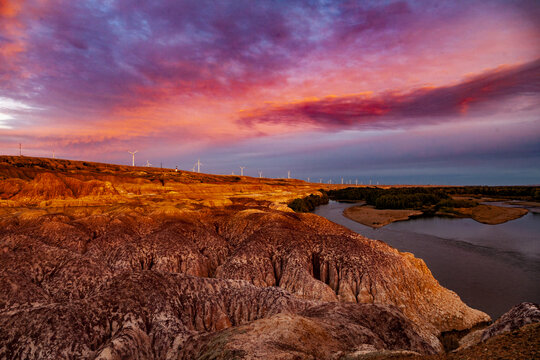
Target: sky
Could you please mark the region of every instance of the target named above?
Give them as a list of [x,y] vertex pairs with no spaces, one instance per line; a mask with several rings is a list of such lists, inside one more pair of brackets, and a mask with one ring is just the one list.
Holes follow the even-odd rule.
[[131,165],[130,151],[137,150],[136,163],[190,170],[199,158],[202,172],[239,175],[241,165],[248,176],[286,177],[289,170],[292,177],[311,181],[395,184],[448,184],[481,185],[540,184],[540,2],[535,0],[375,1],[170,0],[141,2],[137,0],[0,0],[0,154],[17,155],[21,143],[23,155],[64,158]]

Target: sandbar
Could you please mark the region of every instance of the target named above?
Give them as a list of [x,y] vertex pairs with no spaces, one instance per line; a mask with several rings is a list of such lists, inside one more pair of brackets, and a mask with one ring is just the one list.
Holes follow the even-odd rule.
[[412,216],[423,215],[422,211],[416,210],[408,210],[376,209],[371,206],[353,206],[344,210],[343,214],[348,218],[367,226],[374,228],[380,228],[393,222],[407,220]]

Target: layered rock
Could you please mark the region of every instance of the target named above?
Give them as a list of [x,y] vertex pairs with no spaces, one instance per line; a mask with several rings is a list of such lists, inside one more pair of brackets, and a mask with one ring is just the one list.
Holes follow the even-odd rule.
[[371,352],[383,350],[397,351],[407,349],[416,353],[433,353],[435,349],[424,339],[418,336],[418,330],[413,323],[406,319],[397,309],[385,306],[367,304],[359,305],[335,303],[327,303],[322,305],[314,305],[297,314],[283,313],[235,327],[209,334],[202,334],[188,338],[178,353],[178,359],[197,359],[214,358],[218,359],[235,358],[266,359],[270,358],[289,359],[328,359],[348,356],[360,352]]
[[486,341],[491,338],[497,336],[517,330],[527,325],[540,323],[540,308],[538,304],[525,302],[515,306],[504,314],[491,325],[483,329],[472,332],[460,340],[460,350],[473,346]]
[[[422,260],[396,250],[379,241],[370,240],[313,214],[297,214],[285,209],[282,201],[316,191],[315,186],[269,179],[236,178],[191,174],[170,174],[169,170],[124,169],[105,164],[98,173],[99,164],[55,161],[29,160],[31,165],[9,158],[0,163],[0,173],[7,185],[1,185],[0,216],[0,328],[9,330],[0,333],[0,358],[134,358],[149,359],[201,357],[216,345],[246,357],[279,357],[288,352],[304,358],[377,350],[402,350],[429,353],[443,349],[437,337],[443,331],[466,329],[490,319],[487,315],[466,306],[456,294],[440,286]],[[317,348],[323,338],[328,346]],[[306,347],[294,347],[302,339]]]

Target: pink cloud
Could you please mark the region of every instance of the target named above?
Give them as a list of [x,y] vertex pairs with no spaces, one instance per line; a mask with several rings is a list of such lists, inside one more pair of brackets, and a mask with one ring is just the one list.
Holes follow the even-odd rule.
[[497,110],[485,110],[486,104],[495,109],[500,102],[513,97],[522,95],[537,98],[540,93],[540,59],[526,64],[501,67],[467,79],[455,85],[447,86],[421,88],[405,93],[387,91],[377,96],[365,95],[335,96],[314,100],[300,101],[292,103],[274,104],[264,107],[242,112],[240,123],[247,125],[263,123],[292,125],[307,124],[325,128],[339,128],[354,127],[381,128],[404,127],[421,124],[440,122],[449,117],[455,119],[465,115],[469,111],[481,105],[484,106],[484,115]]

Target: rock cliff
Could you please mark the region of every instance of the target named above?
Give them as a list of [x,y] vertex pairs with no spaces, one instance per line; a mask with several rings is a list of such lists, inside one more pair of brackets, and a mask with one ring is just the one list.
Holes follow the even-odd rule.
[[[497,336],[517,330],[527,325],[540,323],[540,308],[538,304],[525,302],[515,306],[489,326],[483,329],[477,330],[468,334],[460,340],[460,346],[459,350],[462,350],[486,341],[491,338]],[[538,344],[540,347],[540,339],[538,339]]]
[[319,186],[295,180],[265,179],[198,174],[166,170],[46,159],[0,157],[0,330],[0,358],[45,359],[49,358],[150,359],[227,358],[224,354],[241,358],[330,358],[362,351],[386,350],[431,353],[443,350],[437,336],[444,331],[466,329],[490,319],[487,315],[466,306],[456,294],[440,286],[422,260],[407,253],[401,253],[381,242],[368,239],[313,214],[295,214],[284,205],[287,201],[317,192]]

